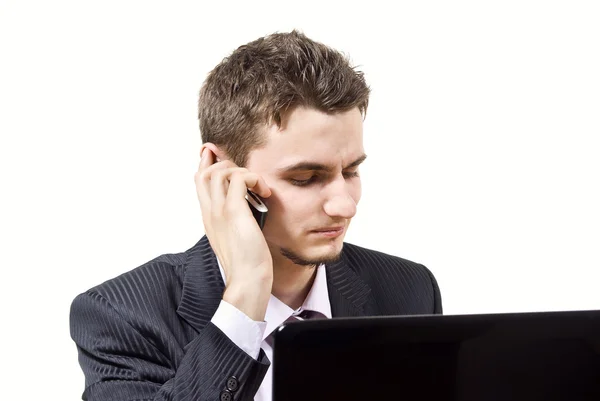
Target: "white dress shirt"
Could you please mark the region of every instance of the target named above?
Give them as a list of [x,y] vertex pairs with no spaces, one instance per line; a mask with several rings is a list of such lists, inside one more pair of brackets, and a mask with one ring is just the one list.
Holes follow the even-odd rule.
[[[271,346],[266,340],[273,331],[292,316],[297,316],[305,310],[318,312],[328,318],[332,317],[327,285],[325,265],[321,264],[317,269],[316,275],[310,291],[302,306],[295,311],[271,294],[267,308],[264,322],[254,321],[242,312],[227,302],[222,300],[211,321],[216,326],[222,331],[239,347],[255,359],[257,360],[261,347],[271,362],[273,361],[273,350]],[[255,396],[254,401],[272,401],[272,364],[268,370]],[[224,283],[226,277],[219,261],[219,266]]]

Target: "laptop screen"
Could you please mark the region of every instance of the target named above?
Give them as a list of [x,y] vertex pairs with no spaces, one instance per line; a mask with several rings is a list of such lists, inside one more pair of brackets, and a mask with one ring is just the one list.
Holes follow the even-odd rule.
[[273,365],[274,401],[319,400],[476,400],[480,401],[491,400],[600,400],[600,311],[448,316],[416,316],[338,319],[299,322],[286,325],[276,332]]

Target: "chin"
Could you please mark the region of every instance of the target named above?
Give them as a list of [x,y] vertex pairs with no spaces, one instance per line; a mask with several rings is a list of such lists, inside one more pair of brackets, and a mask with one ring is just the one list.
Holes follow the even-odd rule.
[[339,248],[326,250],[318,252],[311,252],[306,254],[308,255],[305,255],[307,259],[322,260],[330,260],[339,258],[339,257],[341,253],[341,247]]
[[281,254],[292,261],[296,264],[305,266],[312,265],[319,265],[322,263],[329,263],[339,260],[343,246],[343,241],[339,241],[335,240],[328,244],[316,245],[311,245],[298,249],[298,247],[289,248],[281,247],[280,252]]

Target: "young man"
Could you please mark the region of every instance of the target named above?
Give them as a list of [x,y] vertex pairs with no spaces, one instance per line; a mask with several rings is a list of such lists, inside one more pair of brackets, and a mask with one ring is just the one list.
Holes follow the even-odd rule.
[[[80,364],[86,376],[85,400],[271,400],[272,332],[287,319],[442,313],[440,293],[433,275],[423,265],[342,242],[361,196],[359,166],[365,159],[362,127],[370,93],[362,74],[354,70],[341,54],[295,31],[263,37],[237,49],[210,73],[200,92],[199,117],[202,136],[201,161],[195,179],[206,235],[185,253],[164,255],[76,297],[71,310],[71,334],[78,347]],[[244,199],[248,189],[262,197],[269,210],[262,231]]]

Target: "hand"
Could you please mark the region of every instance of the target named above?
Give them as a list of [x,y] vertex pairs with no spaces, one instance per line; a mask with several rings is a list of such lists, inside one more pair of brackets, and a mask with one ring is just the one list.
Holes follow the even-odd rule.
[[256,321],[264,320],[273,280],[273,262],[267,243],[261,230],[253,216],[245,197],[248,188],[263,198],[267,198],[272,194],[263,178],[258,175],[236,165],[228,160],[215,162],[216,157],[210,149],[206,148],[202,152],[200,165],[195,177],[197,193],[201,208],[206,235],[224,270],[226,279],[226,290],[222,298]]

